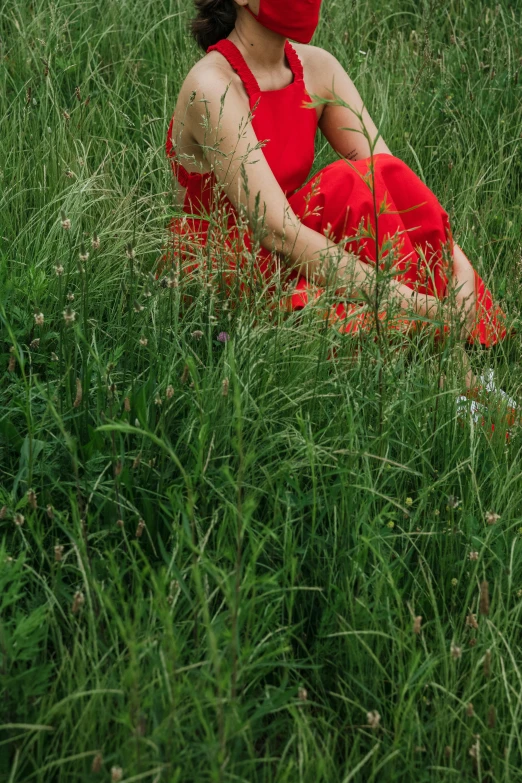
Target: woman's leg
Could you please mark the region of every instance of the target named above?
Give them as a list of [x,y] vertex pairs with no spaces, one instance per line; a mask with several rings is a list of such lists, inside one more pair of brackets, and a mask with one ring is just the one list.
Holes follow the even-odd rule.
[[461,336],[462,340],[467,340],[476,325],[476,319],[477,301],[475,281],[475,272],[469,260],[458,245],[454,244],[453,251],[453,279],[449,281],[449,285],[456,291],[456,302],[459,312],[459,316],[462,316],[463,325]]

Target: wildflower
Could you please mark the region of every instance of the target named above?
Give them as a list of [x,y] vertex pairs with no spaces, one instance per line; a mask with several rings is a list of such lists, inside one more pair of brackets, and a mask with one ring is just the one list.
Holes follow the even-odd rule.
[[34,350],[38,348],[40,343],[40,338],[35,338],[35,339],[31,341],[30,346],[31,349]]
[[436,509],[433,513],[434,513],[434,516],[440,516],[440,510]]
[[37,496],[34,490],[30,488],[27,492],[28,503],[30,507],[34,510],[36,510],[37,506]]
[[92,763],[91,769],[93,773],[97,773],[101,772],[103,764],[103,757],[100,751],[95,756]]
[[391,520],[387,523],[387,527],[391,529],[393,529],[395,525],[395,524],[393,520]]
[[477,561],[479,557],[479,553],[476,551],[473,551],[469,552],[469,557],[470,561]]
[[68,167],[67,167],[64,173],[67,178],[74,178],[74,172]]
[[80,88],[81,87],[77,86],[75,88],[75,94],[78,101],[81,101],[81,97]]
[[468,703],[466,709],[466,713],[467,717],[473,717],[474,715],[474,708],[472,702]]
[[173,386],[172,385],[168,385],[166,389],[166,397],[167,399],[171,399],[174,395],[175,391]]
[[67,307],[63,312],[63,316],[66,323],[66,324],[70,325],[71,324],[75,321],[76,317],[76,312],[69,307]]
[[466,618],[466,625],[474,629],[478,629],[478,623],[476,618],[476,614],[470,613]]
[[162,401],[160,396],[158,394],[155,398],[155,403],[158,407],[162,405]]
[[462,648],[456,645],[452,642],[450,648],[450,653],[452,658],[456,660],[461,658],[462,654]]
[[501,518],[499,514],[492,512],[494,511],[488,511],[485,516],[486,521],[488,525],[492,525],[496,523]]
[[61,562],[64,549],[64,545],[59,545],[57,544],[54,548],[54,556],[55,562]]
[[79,378],[77,378],[76,383],[76,396],[73,405],[74,408],[78,408],[80,405],[82,401],[83,392],[82,390],[82,386],[81,382]]
[[480,614],[485,615],[489,615],[489,592],[488,583],[485,579],[481,584],[480,589],[480,605],[479,603]]
[[74,293],[70,292],[68,292],[66,296],[67,300],[71,302],[74,301],[75,297]]
[[124,408],[126,412],[130,412],[131,408],[131,405],[129,397],[125,397],[124,402]]
[[61,225],[64,230],[70,230],[71,228],[71,223],[70,219],[66,217],[65,213],[62,209],[61,212]]
[[170,289],[171,289],[175,288],[178,284],[179,280],[178,276],[171,273],[166,280],[166,287]]
[[91,243],[93,250],[99,250],[100,246],[100,240],[96,232],[94,232],[93,235]]
[[142,336],[139,340],[140,345],[144,347],[146,347],[148,344],[148,340],[146,337]]
[[135,252],[133,248],[131,243],[127,243],[126,248],[126,256],[129,260],[133,260],[135,257]]
[[25,520],[24,516],[20,513],[16,513],[14,517],[14,524],[20,527],[24,525]]
[[407,506],[411,507],[413,504],[413,499],[411,497],[407,497],[405,502]]
[[70,114],[65,110],[64,109],[62,113],[65,120],[68,121],[70,120]]
[[187,364],[185,364],[184,368],[180,381],[182,384],[185,383],[188,377],[189,373],[189,368]]
[[196,330],[191,333],[192,338],[200,340],[203,336],[204,335],[203,331],[199,330]]
[[422,616],[416,616],[413,625],[413,632],[418,635],[421,631]]
[[454,509],[458,508],[461,503],[461,500],[455,496],[451,495],[448,498],[447,508],[450,509]]
[[488,710],[487,721],[488,727],[492,729],[495,728],[496,720],[496,712],[495,707],[494,705],[490,705]]
[[16,367],[16,357],[12,354],[9,359],[8,368],[8,372],[14,372],[14,371]]
[[222,382],[222,396],[228,396],[229,388],[229,380],[228,378],[224,378]]
[[116,521],[116,525],[121,528],[125,527],[124,526],[124,520],[120,519],[119,519]]
[[85,262],[87,261],[89,257],[89,253],[85,247],[84,243],[82,242],[80,246],[80,248],[79,257],[80,261]]
[[38,326],[43,326],[44,322],[44,314],[41,312],[35,312],[34,316],[35,324]]
[[469,748],[469,755],[478,763],[480,756],[480,740],[479,735],[475,735],[476,739],[476,743]]
[[64,268],[62,264],[61,263],[56,265],[55,264],[54,268],[56,276],[62,276],[64,272]]
[[308,696],[307,690],[303,687],[299,687],[298,692],[298,698],[303,702],[307,700]]
[[141,453],[139,453],[134,460],[132,465],[133,469],[135,469],[139,467],[141,460]]
[[111,779],[112,783],[118,783],[122,780],[123,776],[123,772],[122,768],[117,766],[113,766],[111,769]]
[[367,712],[367,720],[370,727],[374,730],[378,728],[380,723],[381,716],[375,709],[371,711]]
[[72,613],[77,614],[85,602],[85,598],[83,592],[77,591],[74,596],[72,606]]
[[136,537],[140,538],[142,536],[144,528],[145,528],[145,524],[144,520],[140,518],[138,521],[136,532]]
[[225,343],[230,339],[230,335],[226,332],[221,332],[218,336],[217,338],[219,342]]
[[137,313],[139,313],[143,311],[144,310],[144,306],[142,305],[137,301],[135,301],[134,304],[134,311]]
[[52,520],[54,519],[54,510],[52,505],[50,504],[48,504],[46,508],[46,512],[49,519]]
[[451,583],[453,587],[456,587],[458,585],[458,581],[457,578],[452,578]]
[[485,654],[484,658],[483,671],[485,677],[489,677],[491,672],[491,651],[488,649]]
[[51,361],[56,362],[60,361],[59,360],[59,358],[55,352],[51,352]]

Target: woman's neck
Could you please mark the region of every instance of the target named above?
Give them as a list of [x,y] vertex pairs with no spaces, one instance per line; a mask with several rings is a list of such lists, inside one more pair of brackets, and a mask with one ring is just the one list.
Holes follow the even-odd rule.
[[229,37],[240,49],[244,55],[258,72],[273,72],[279,67],[284,67],[285,61],[285,46],[286,40],[282,35],[273,32],[264,27],[244,8],[239,8],[235,27]]

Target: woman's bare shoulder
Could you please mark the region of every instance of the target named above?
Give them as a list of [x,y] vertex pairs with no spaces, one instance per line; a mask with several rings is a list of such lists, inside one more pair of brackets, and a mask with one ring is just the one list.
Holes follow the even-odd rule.
[[308,65],[312,67],[316,66],[324,66],[333,68],[336,63],[338,63],[337,59],[327,50],[317,46],[293,43],[295,44],[292,44],[299,56],[305,68]]
[[292,44],[302,61],[306,84],[310,88],[315,88],[318,93],[321,87],[332,82],[332,78],[338,73],[341,66],[336,57],[327,50],[317,46],[300,44]]
[[182,85],[178,98],[176,110],[202,99],[220,101],[222,95],[229,88],[233,88],[233,92],[241,85],[241,81],[226,59],[217,52],[213,51],[205,55],[191,68]]

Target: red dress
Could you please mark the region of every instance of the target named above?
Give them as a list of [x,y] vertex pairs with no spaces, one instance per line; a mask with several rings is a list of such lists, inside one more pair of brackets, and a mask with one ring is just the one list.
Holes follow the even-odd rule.
[[[273,91],[262,91],[239,50],[231,41],[225,39],[208,49],[220,52],[241,78],[249,98],[253,127],[258,139],[265,142],[262,152],[294,211],[304,225],[329,236],[368,263],[375,263],[377,248],[394,236],[400,252],[395,267],[405,271],[398,280],[422,293],[443,298],[447,295],[448,278],[442,249],[445,244],[452,256],[453,240],[448,216],[435,196],[405,163],[390,154],[381,153],[374,156],[374,188],[378,207],[385,201],[386,209],[378,218],[377,243],[375,237],[374,199],[371,188],[371,158],[351,162],[340,160],[326,167],[305,184],[313,164],[315,139],[318,123],[317,111],[307,106],[311,99],[306,89],[301,61],[288,40],[284,50],[295,80],[287,87]],[[189,262],[196,256],[195,247],[212,241],[229,252],[229,269],[245,264],[244,247],[250,248],[250,233],[237,225],[237,213],[225,195],[220,196],[220,206],[216,202],[214,175],[187,172],[177,159],[172,138],[173,117],[168,130],[166,148],[174,173],[182,187],[186,188],[183,217],[174,217],[170,225],[174,257],[183,263],[184,273],[190,273],[198,266]],[[477,325],[469,340],[488,346],[507,336],[504,312],[493,303],[491,295],[476,271]],[[368,327],[370,319],[359,304],[339,301],[328,313],[331,322],[344,332],[353,333]],[[311,298],[319,296],[323,289],[293,272],[289,277],[287,295],[279,304],[292,310],[303,308]],[[276,259],[262,247],[257,256],[260,282],[276,270]],[[223,207],[225,218],[219,225],[207,219],[217,206]],[[386,250],[380,257],[381,266],[386,260]],[[368,231],[360,232],[363,224]]]

